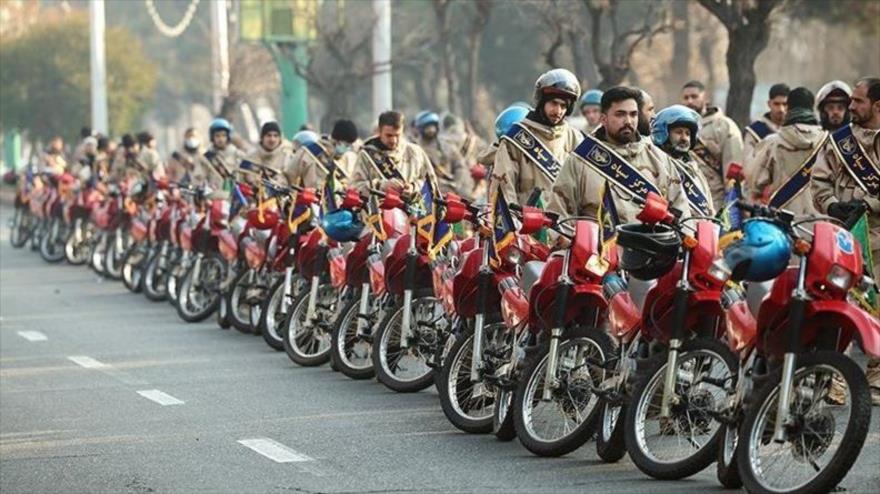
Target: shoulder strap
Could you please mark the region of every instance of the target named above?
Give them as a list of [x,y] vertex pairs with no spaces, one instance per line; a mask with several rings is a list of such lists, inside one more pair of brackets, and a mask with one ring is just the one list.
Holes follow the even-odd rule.
[[526,156],[549,178],[554,183],[561,169],[561,165],[556,158],[536,136],[523,125],[516,122],[502,138],[509,142]]

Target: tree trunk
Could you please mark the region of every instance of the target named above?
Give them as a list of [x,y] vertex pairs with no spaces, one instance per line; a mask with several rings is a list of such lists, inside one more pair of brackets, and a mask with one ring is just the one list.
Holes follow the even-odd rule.
[[754,67],[757,57],[764,49],[768,43],[770,31],[769,23],[765,21],[763,24],[748,24],[733,30],[729,30],[729,43],[726,58],[730,88],[727,99],[725,111],[740,127],[745,127],[750,121],[750,107],[756,80]]
[[680,1],[672,3],[674,21],[672,69],[667,84],[667,90],[670,95],[676,95],[681,87],[687,79],[689,72],[689,63],[691,55],[690,44],[690,18],[688,10],[688,2]]
[[585,41],[588,38],[582,33],[572,29],[568,31],[569,40],[569,44],[574,62],[576,74],[580,79],[585,88],[594,88],[598,86],[599,82],[599,76],[595,66],[591,50],[587,49]]
[[451,4],[451,0],[435,0],[434,4],[441,56],[446,88],[447,105],[447,110],[453,113],[458,113],[457,90],[455,76],[455,69],[452,57],[449,22],[448,19],[448,9]]
[[491,0],[477,0],[474,4],[476,10],[468,36],[468,43],[467,82],[464,97],[464,114],[467,120],[473,123],[477,121],[476,102],[476,95],[479,83],[479,56],[486,25],[487,25],[492,6]]

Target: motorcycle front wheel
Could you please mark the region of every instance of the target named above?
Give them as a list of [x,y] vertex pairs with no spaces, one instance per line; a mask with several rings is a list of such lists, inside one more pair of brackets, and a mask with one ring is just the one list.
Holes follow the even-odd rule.
[[604,363],[611,350],[611,344],[606,332],[593,328],[576,327],[568,329],[559,342],[557,354],[557,368],[549,400],[544,400],[544,389],[552,384],[546,382],[550,350],[548,337],[526,364],[514,398],[514,416],[517,436],[525,447],[535,455],[552,457],[568,454],[583,445],[594,433],[598,409],[598,396],[593,392],[605,378]]
[[830,350],[798,355],[794,374],[788,424],[784,425],[784,440],[780,443],[773,439],[780,391],[781,369],[776,370],[750,401],[739,434],[740,448],[738,458],[739,471],[743,484],[749,492],[770,493],[780,492],[801,494],[830,492],[842,481],[858,457],[867,436],[871,415],[871,399],[867,379],[857,364],[842,354]]
[[715,417],[726,404],[728,388],[738,372],[738,360],[725,344],[713,339],[697,338],[683,343],[677,361],[675,393],[676,402],[671,404],[669,416],[663,418],[660,414],[667,366],[667,352],[661,353],[653,358],[653,365],[647,368],[641,380],[634,386],[632,400],[627,411],[624,433],[627,452],[632,460],[643,473],[660,480],[673,480],[685,478],[702,471],[716,459],[717,443],[722,427]]

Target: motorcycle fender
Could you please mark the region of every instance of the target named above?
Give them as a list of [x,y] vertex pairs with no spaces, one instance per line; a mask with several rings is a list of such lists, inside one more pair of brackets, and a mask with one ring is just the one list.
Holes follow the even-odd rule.
[[720,304],[721,298],[721,291],[709,290],[711,291],[698,291],[691,295],[691,303],[696,304],[710,302],[715,302]]
[[848,344],[849,340],[846,335],[857,335],[863,351],[870,358],[880,358],[880,321],[860,308],[842,300],[830,300],[826,301],[816,301],[809,303],[807,311],[807,319],[812,327],[818,324],[822,327],[841,327],[844,331],[842,341],[842,345]]
[[[218,245],[220,253],[228,262],[232,262],[237,258],[238,252],[238,243],[236,238],[233,233],[227,230],[225,230],[220,232]],[[186,238],[186,235],[189,230],[184,230],[183,238]]]

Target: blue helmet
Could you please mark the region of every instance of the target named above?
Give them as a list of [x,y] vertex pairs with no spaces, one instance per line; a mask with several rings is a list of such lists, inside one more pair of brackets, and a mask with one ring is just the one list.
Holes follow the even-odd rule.
[[680,126],[686,126],[690,128],[691,138],[691,148],[696,144],[701,125],[701,118],[699,114],[693,110],[683,105],[673,105],[660,111],[656,114],[651,126],[651,136],[654,144],[661,147],[666,144],[669,138],[669,131],[671,127]]
[[777,277],[785,271],[789,263],[792,247],[789,235],[776,223],[763,219],[751,219],[744,223],[742,229],[742,237],[726,247],[723,254],[724,260],[731,272],[731,279],[735,281],[742,280],[760,282],[771,280]]
[[321,221],[322,230],[332,239],[338,242],[342,242],[357,241],[364,227],[358,215],[347,209],[338,209],[324,215]]
[[209,128],[209,138],[212,138],[214,133],[218,131],[225,131],[228,137],[232,136],[233,129],[231,124],[227,120],[223,118],[216,118],[211,121]]
[[414,122],[415,126],[420,130],[429,125],[435,125],[439,126],[440,118],[438,114],[433,112],[428,111],[424,111],[417,114]]
[[306,130],[297,132],[293,137],[292,140],[301,146],[304,146],[319,140],[318,134],[312,131]]
[[513,105],[500,112],[495,121],[495,131],[496,137],[500,139],[504,135],[505,135],[514,124],[519,122],[526,117],[530,110],[529,108],[515,105]]
[[603,93],[602,91],[596,89],[592,89],[585,92],[581,98],[579,103],[581,107],[588,105],[593,105],[600,106]]

